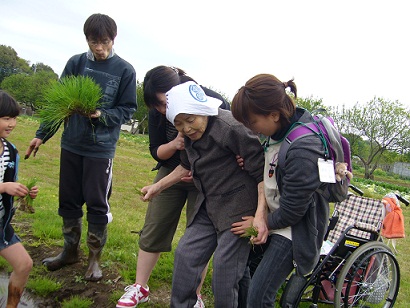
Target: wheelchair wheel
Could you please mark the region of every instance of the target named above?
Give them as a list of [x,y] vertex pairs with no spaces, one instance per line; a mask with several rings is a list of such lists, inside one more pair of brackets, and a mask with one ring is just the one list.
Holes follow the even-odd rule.
[[358,247],[346,261],[337,279],[334,300],[334,307],[393,307],[397,297],[400,281],[400,274],[398,262],[388,246],[381,242],[372,241]]

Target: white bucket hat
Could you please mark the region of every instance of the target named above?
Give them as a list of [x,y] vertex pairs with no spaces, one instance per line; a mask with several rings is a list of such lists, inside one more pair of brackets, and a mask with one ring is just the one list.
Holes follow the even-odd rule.
[[181,113],[205,116],[213,116],[218,114],[218,109],[222,102],[215,98],[207,96],[199,85],[192,81],[189,81],[174,87],[166,93],[167,105],[166,116],[169,121],[174,124],[174,120],[177,115]]

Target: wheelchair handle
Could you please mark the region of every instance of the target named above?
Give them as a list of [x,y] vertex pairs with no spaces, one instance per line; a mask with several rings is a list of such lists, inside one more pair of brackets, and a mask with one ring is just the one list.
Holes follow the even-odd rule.
[[400,201],[406,205],[407,207],[410,203],[407,199],[403,198],[400,194],[395,194],[399,201]]
[[361,196],[365,195],[364,194],[364,192],[357,187],[352,184],[349,184],[349,188],[353,190],[355,192]]
[[[363,196],[364,194],[364,192],[360,189],[352,184],[349,184],[349,188],[358,194],[358,195]],[[399,201],[403,203],[407,206],[409,206],[410,202],[399,194],[395,193],[396,196]]]

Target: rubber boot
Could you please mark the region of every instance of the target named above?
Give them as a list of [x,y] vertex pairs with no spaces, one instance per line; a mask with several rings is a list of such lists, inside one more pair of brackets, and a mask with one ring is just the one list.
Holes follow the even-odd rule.
[[97,224],[89,223],[88,228],[87,240],[87,244],[89,249],[88,268],[85,275],[85,280],[90,281],[99,281],[102,277],[102,272],[99,264],[101,256],[102,250],[106,242],[107,238],[107,224]]
[[75,219],[67,218],[63,218],[63,225],[62,230],[64,238],[64,246],[63,250],[60,254],[55,257],[50,257],[43,260],[42,263],[46,266],[48,270],[53,271],[57,270],[63,267],[63,266],[75,263],[79,261],[79,250],[81,234],[82,226],[82,218]]
[[13,286],[10,282],[8,285],[8,289],[7,306],[5,307],[10,308],[17,308],[20,301],[21,295],[22,297],[23,290],[15,286]]

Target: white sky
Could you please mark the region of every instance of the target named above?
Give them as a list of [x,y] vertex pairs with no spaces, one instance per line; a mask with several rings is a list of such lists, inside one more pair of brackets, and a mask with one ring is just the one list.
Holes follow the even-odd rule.
[[293,1],[259,0],[209,0],[205,1],[153,0],[134,1],[110,0],[0,0],[0,44],[10,46],[16,51],[19,57],[34,63],[41,62],[52,67],[55,72],[60,75],[67,61],[72,55],[84,52],[88,49],[83,32],[83,25],[88,16],[94,13],[105,13],[117,22],[118,32],[114,47],[117,54],[132,64],[137,72],[137,78],[142,81],[147,71],[158,65],[170,65],[182,68],[199,83],[222,92],[232,99],[238,88],[257,73],[272,73],[284,82],[295,77],[299,97],[322,98],[325,105],[349,105],[367,103],[375,96],[393,101],[397,100],[410,107],[409,79],[410,67],[410,47],[409,40],[410,20],[407,0],[349,0],[341,1],[323,0],[317,1],[297,0]]

